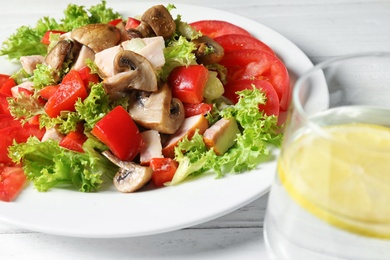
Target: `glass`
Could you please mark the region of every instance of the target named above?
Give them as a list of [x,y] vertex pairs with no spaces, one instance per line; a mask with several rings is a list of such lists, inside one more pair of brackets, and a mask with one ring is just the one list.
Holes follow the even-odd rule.
[[320,63],[299,78],[294,86],[292,103],[285,126],[283,143],[278,161],[277,174],[270,192],[264,226],[264,233],[267,249],[273,259],[390,259],[390,53],[369,53],[340,57]]

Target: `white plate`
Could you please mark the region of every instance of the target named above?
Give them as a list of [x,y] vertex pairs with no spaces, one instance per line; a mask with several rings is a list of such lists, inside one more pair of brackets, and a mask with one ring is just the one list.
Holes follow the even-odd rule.
[[[145,190],[130,194],[121,194],[111,187],[97,193],[81,193],[76,191],[53,189],[46,193],[37,192],[32,185],[22,192],[15,202],[9,203],[0,202],[0,220],[24,228],[35,231],[60,235],[80,237],[126,237],[147,235],[171,231],[187,227],[211,220],[233,211],[258,198],[268,191],[274,177],[276,162],[272,162],[261,164],[257,170],[236,175],[230,175],[220,179],[216,179],[212,176],[205,176],[174,187]],[[296,46],[282,35],[263,25],[243,17],[222,11],[198,6],[187,5],[177,3],[175,13],[181,13],[183,21],[189,22],[204,19],[214,19],[225,20],[245,28],[252,34],[271,46],[289,69],[292,81],[313,65],[305,54]],[[139,15],[154,3],[122,3],[118,1],[108,2],[108,6],[121,13],[123,17]],[[57,7],[52,7],[56,12],[42,13],[42,3],[37,6],[31,2],[20,1],[24,8],[34,14],[22,20],[26,25],[27,18],[31,25],[41,16],[62,17]],[[1,40],[6,38],[21,22],[14,17],[11,29],[7,26],[7,20],[2,20],[3,26],[8,35],[0,34]],[[0,73],[6,73],[11,69],[3,63],[0,66]],[[90,3],[81,3],[88,7]],[[44,10],[52,8],[46,6]]]

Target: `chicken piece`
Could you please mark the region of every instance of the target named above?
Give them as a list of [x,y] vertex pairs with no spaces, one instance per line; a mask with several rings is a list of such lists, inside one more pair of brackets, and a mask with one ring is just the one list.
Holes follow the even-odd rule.
[[117,54],[122,50],[123,50],[121,46],[118,45],[104,50],[95,54],[95,63],[98,67],[101,73],[103,73],[105,77],[110,77],[114,75],[114,60]]
[[85,62],[87,58],[93,61],[95,60],[95,54],[93,50],[88,47],[84,45],[81,48],[80,52],[74,65],[73,64],[73,69],[78,70],[82,69],[83,67],[87,66]]
[[56,128],[48,128],[50,129],[46,129],[46,131],[44,135],[41,140],[43,142],[47,141],[48,140],[54,140],[60,142],[64,137],[64,135],[59,132]]
[[150,160],[153,158],[161,158],[163,157],[162,153],[162,149],[161,138],[159,132],[155,130],[148,130],[141,133],[142,137],[144,141],[144,145],[140,152],[140,164],[143,165],[149,165]]
[[164,146],[162,151],[164,156],[167,157],[174,158],[174,149],[178,143],[180,141],[186,136],[190,139],[192,138],[198,128],[200,134],[203,134],[209,126],[208,120],[207,120],[203,114],[199,114],[191,117],[186,118],[180,127],[176,132],[176,133],[170,136],[166,142]]
[[22,66],[22,67],[28,74],[32,74],[34,70],[35,70],[37,65],[43,63],[45,57],[41,55],[32,55],[28,56],[24,56],[20,57],[20,62]]
[[206,145],[209,149],[213,149],[217,155],[221,155],[225,153],[229,148],[235,144],[237,135],[240,133],[237,122],[233,117],[228,119],[222,118],[205,131],[203,135],[203,139]]

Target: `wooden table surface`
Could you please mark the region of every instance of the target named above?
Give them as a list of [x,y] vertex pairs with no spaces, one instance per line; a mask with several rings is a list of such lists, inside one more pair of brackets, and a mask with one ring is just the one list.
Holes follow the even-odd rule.
[[[29,231],[0,222],[0,259],[109,259],[267,259],[263,237],[263,220],[267,202],[267,194],[255,201],[227,215],[205,223],[173,232],[140,237],[105,239],[74,238],[52,235]],[[184,0],[179,3],[193,4],[216,8],[249,18],[265,25],[282,34],[294,43],[315,63],[339,55],[370,51],[390,51],[390,1],[352,0],[245,0],[238,1],[229,0]],[[28,14],[29,10],[23,7],[25,2],[21,0],[12,0],[7,2],[3,1],[0,10],[0,21],[3,22],[7,19],[18,20],[18,15]],[[58,2],[38,0],[33,3],[39,5],[44,15]],[[78,4],[90,5],[88,1],[71,1]],[[10,13],[18,14],[11,17]],[[62,1],[60,6],[66,6]],[[10,33],[15,29],[10,27]],[[111,0],[107,0],[109,6]]]

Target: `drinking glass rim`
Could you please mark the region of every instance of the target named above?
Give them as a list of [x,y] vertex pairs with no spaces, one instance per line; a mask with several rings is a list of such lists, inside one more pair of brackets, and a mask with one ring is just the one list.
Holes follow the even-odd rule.
[[[319,63],[315,65],[300,76],[295,83],[294,86],[292,98],[292,103],[293,109],[298,114],[301,119],[303,119],[308,128],[326,138],[329,138],[333,140],[339,139],[331,135],[325,131],[321,127],[310,121],[313,115],[309,115],[305,110],[303,106],[304,103],[300,101],[300,92],[304,82],[315,72],[320,71],[326,68],[331,64],[348,60],[357,58],[380,57],[390,58],[390,52],[382,51],[376,52],[369,52],[338,56],[324,61]],[[390,114],[390,108],[383,107],[371,105],[359,105],[359,107],[366,110],[375,109],[384,113]],[[349,142],[337,140],[349,146],[355,146]],[[326,110],[331,110],[332,108],[327,107]],[[368,147],[363,148],[368,150]],[[326,82],[326,86],[328,90],[328,87]],[[388,152],[388,149],[385,150]]]
[[301,87],[303,82],[308,78],[315,72],[323,69],[329,66],[330,64],[344,60],[367,57],[377,57],[386,56],[390,59],[390,52],[384,51],[378,51],[376,52],[370,52],[358,53],[346,55],[338,56],[321,62],[315,65],[300,76],[295,83],[293,89],[292,100],[292,104],[294,108],[305,121],[308,121],[309,115],[305,111],[300,100],[299,96]]

